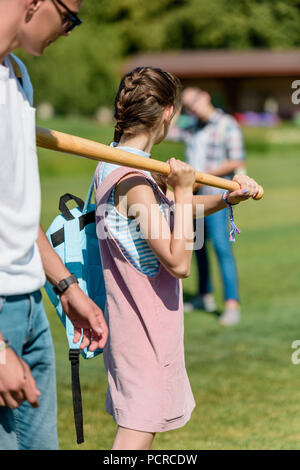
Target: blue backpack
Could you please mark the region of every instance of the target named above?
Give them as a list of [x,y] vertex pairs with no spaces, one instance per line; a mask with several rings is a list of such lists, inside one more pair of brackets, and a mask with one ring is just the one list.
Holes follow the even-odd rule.
[[[95,221],[95,206],[91,202],[94,184],[94,178],[90,186],[85,203],[79,198],[69,193],[64,194],[60,199],[59,206],[60,214],[53,221],[46,233],[47,238],[52,246],[70,272],[76,275],[80,288],[104,311],[106,299],[105,287]],[[74,328],[71,322],[64,312],[58,295],[54,293],[52,285],[47,281],[45,287],[47,293],[56,310],[57,314],[65,329],[69,345],[69,357],[72,368],[72,385],[74,414],[77,437],[77,443],[84,442],[83,433],[82,405],[79,375],[79,353],[86,359],[92,358],[102,353],[101,348],[92,353],[88,348],[80,350],[81,339],[77,344],[73,343]],[[79,206],[69,210],[66,203],[73,199]]]

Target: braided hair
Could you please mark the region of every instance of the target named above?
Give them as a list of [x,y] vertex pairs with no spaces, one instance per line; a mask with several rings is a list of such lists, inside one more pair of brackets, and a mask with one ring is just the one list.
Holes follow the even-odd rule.
[[159,121],[166,105],[173,105],[176,111],[180,107],[181,84],[178,78],[171,74],[160,69],[151,67],[138,67],[123,77],[115,101],[115,109],[114,116],[116,121],[114,138],[115,142],[119,142],[123,134],[127,136],[133,136],[143,131],[152,129]]

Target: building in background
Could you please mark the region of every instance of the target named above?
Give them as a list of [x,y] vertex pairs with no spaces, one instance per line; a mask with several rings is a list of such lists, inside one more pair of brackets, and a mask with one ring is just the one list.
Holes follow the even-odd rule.
[[228,50],[174,51],[159,53],[143,53],[132,57],[123,65],[122,72],[126,73],[136,67],[148,65],[162,68],[175,74],[180,78],[184,86],[195,86],[205,89],[211,94],[214,105],[222,108],[228,112],[234,114],[241,121],[246,118],[255,120],[255,115],[275,116],[285,119],[290,119],[300,110],[300,106],[294,105],[291,98],[293,92],[292,85],[293,81],[300,80],[300,49],[283,51],[265,50],[242,50],[236,51]]

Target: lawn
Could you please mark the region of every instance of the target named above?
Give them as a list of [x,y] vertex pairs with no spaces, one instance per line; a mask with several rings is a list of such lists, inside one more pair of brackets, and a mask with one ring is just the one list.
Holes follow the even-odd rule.
[[[283,125],[275,129],[245,129],[248,174],[258,180],[265,188],[265,196],[260,202],[248,201],[235,209],[236,223],[242,231],[234,247],[238,266],[242,305],[242,321],[238,326],[224,328],[220,326],[216,316],[198,311],[185,315],[185,340],[186,364],[196,402],[196,407],[189,422],[184,428],[155,436],[154,449],[300,449],[300,393],[299,382],[300,366],[294,365],[291,360],[293,341],[300,339],[299,305],[300,253],[299,247],[300,209],[300,192],[299,188],[300,160],[299,150],[300,133],[297,128]],[[54,310],[44,291],[44,300],[51,326],[56,350],[59,440],[61,449],[110,449],[117,428],[112,419],[105,411],[106,377],[102,357],[88,361],[81,360],[81,377],[85,430],[85,443],[77,447],[74,429],[67,342]],[[85,198],[96,162],[43,150],[39,150],[42,191],[42,224],[45,230],[58,212],[59,195],[69,192]],[[112,139],[112,129],[100,128],[97,123],[80,118],[57,119],[40,125],[107,143]],[[183,145],[163,143],[152,153],[156,158],[183,157]],[[218,309],[222,310],[222,291],[216,259],[211,252],[213,273]],[[195,294],[197,282],[195,264],[193,260],[191,276],[183,282],[185,298]]]

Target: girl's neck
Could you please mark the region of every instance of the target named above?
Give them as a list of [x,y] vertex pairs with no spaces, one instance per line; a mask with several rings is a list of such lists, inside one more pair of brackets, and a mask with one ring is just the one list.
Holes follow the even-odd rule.
[[139,134],[141,135],[133,136],[129,136],[123,135],[120,140],[118,144],[118,146],[122,146],[131,147],[138,149],[150,154],[153,146],[155,142],[155,140],[153,136],[149,134]]

